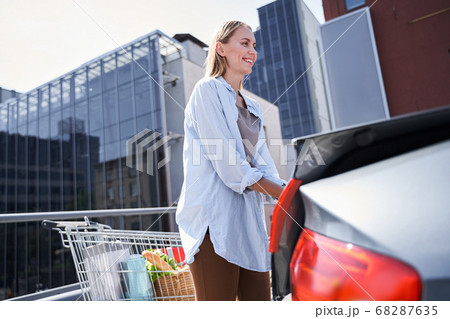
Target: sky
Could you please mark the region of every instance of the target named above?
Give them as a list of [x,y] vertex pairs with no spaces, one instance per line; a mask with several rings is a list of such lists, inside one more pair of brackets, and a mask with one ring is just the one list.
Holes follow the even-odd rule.
[[[220,23],[229,20],[240,20],[246,22],[255,30],[259,25],[257,8],[275,2],[271,0],[120,0],[0,0],[0,87],[21,92],[26,92],[58,77],[103,54],[157,29],[170,36],[180,33],[189,33],[207,44]],[[303,0],[322,24],[324,22],[322,4],[322,0]]]

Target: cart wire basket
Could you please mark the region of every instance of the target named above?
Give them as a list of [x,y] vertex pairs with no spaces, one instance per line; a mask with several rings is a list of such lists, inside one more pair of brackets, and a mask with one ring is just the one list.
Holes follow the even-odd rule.
[[45,220],[41,223],[43,227],[55,230],[59,232],[64,247],[70,248],[84,300],[89,301],[136,300],[171,301],[188,301],[195,300],[195,293],[191,273],[186,263],[179,233],[173,232],[154,232],[144,231],[114,230],[110,226],[89,221],[86,216],[83,221],[53,221]]

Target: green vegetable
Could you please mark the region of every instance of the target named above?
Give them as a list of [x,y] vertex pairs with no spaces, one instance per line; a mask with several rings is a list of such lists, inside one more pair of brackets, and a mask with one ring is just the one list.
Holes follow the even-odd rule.
[[154,282],[157,280],[157,279],[166,275],[172,275],[172,273],[170,272],[164,272],[159,270],[152,264],[148,261],[146,261],[146,267],[148,271],[149,277],[153,283]]
[[[154,282],[159,278],[168,275],[172,275],[172,272],[166,272],[159,270],[150,262],[146,260],[146,262],[145,260],[147,271],[148,269],[149,276],[152,282]],[[149,249],[146,250],[156,253],[159,257],[165,261],[175,270],[177,269],[177,264],[175,259],[174,258],[170,258],[159,249],[155,250]]]
[[[163,253],[161,249],[157,249],[152,251],[159,255],[159,257],[169,264],[172,268],[172,269],[176,270],[177,268],[177,263],[175,259],[174,258],[170,258],[165,254]],[[150,248],[149,250],[151,251]]]

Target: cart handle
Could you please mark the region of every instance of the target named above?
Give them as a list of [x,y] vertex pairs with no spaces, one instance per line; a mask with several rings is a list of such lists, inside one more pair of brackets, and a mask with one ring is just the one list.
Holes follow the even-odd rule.
[[89,220],[86,215],[83,221],[58,221],[44,220],[41,222],[41,226],[46,229],[57,230],[61,230],[67,227],[71,227],[75,228],[80,227],[99,227],[104,226],[102,227],[111,228],[108,226],[104,225],[94,222],[89,221]]
[[72,227],[83,226],[89,226],[84,222],[70,222],[58,221],[44,220],[41,222],[41,226],[46,229],[57,230],[59,230],[68,226]]

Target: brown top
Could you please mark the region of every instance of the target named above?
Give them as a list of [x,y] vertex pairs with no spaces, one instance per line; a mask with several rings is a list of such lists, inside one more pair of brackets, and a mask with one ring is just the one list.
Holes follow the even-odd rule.
[[249,112],[247,108],[241,107],[237,105],[238,113],[238,117],[237,122],[238,126],[244,146],[247,161],[253,166],[252,159],[255,153],[255,147],[258,141],[259,135],[259,124],[258,117]]

